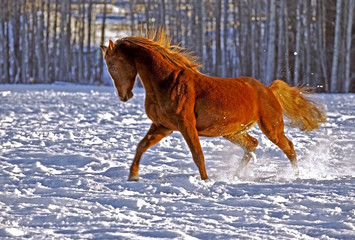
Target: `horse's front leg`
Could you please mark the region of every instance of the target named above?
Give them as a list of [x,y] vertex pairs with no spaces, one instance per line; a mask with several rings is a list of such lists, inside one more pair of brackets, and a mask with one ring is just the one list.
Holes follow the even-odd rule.
[[128,180],[131,181],[138,181],[139,179],[138,174],[139,168],[139,164],[142,156],[144,152],[146,152],[149,148],[157,143],[166,136],[172,133],[172,130],[166,128],[162,126],[158,126],[153,123],[145,137],[141,140],[137,147],[136,152],[134,159],[130,168],[130,172]]
[[193,159],[196,165],[197,166],[202,180],[207,180],[208,178],[205,166],[205,162],[204,157],[196,128],[195,120],[184,120],[180,122],[180,124],[179,129],[188,145],[192,154]]

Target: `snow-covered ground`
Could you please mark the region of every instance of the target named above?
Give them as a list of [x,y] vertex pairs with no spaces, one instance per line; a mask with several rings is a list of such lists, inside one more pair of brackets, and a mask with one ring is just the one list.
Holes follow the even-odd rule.
[[282,152],[256,128],[250,133],[258,138],[260,144],[256,152],[257,160],[250,163],[244,175],[239,179],[233,174],[242,156],[242,150],[221,138],[201,138],[210,181],[201,181],[186,144],[179,133],[172,134],[144,155],[141,163],[140,182],[126,182],[128,172],[137,144],[151,125],[144,111],[144,91],[135,89],[135,97],[126,103],[120,103],[112,88],[87,86],[5,86],[0,87],[0,239],[153,239],[157,238],[166,239],[355,239],[355,94],[315,95],[317,99],[326,105],[328,121],[320,130],[307,134],[296,129],[286,128],[286,134],[294,143],[299,159],[300,179],[295,179],[289,162]]

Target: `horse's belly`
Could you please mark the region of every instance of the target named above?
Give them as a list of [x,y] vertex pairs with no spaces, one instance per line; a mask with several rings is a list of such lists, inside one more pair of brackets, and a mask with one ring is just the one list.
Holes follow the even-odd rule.
[[246,98],[238,97],[238,92],[235,94],[224,95],[218,94],[222,97],[204,96],[197,100],[195,108],[196,123],[196,127],[200,135],[209,137],[224,136],[234,133],[248,130],[247,128],[255,124],[258,120],[258,110],[256,96],[248,100]]
[[239,132],[241,133],[250,129],[256,122],[256,120],[241,121],[239,120],[233,119],[229,119],[226,117],[222,117],[222,119],[216,119],[216,120],[212,122],[208,121],[205,122],[197,120],[196,128],[200,136],[211,137],[225,136],[233,133],[237,133]]

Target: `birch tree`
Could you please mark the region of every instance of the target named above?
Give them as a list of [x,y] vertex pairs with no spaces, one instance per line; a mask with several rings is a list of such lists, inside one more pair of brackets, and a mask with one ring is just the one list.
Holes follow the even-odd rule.
[[[105,34],[106,20],[106,14],[107,4],[105,0],[103,10],[103,16],[101,28],[101,39],[100,44],[102,45],[106,44],[104,42],[105,38]],[[99,80],[100,84],[103,84],[103,77],[104,65],[104,61],[102,57],[100,57],[99,69]]]
[[222,4],[221,0],[216,0],[215,5],[216,3],[216,14],[215,18],[216,24],[216,30],[215,28],[216,34],[216,45],[215,50],[216,48],[215,56],[216,54],[215,71],[215,75],[220,76],[221,76],[221,67],[222,61],[221,63],[222,58],[221,39],[221,26],[222,8]]
[[21,78],[21,71],[20,60],[21,56],[20,47],[20,27],[21,7],[21,1],[13,1],[12,4],[13,15],[12,24],[12,29],[13,57],[13,69],[12,67],[13,73],[13,83],[19,83]]
[[300,54],[301,46],[301,36],[302,32],[301,28],[302,24],[301,11],[302,0],[298,0],[297,4],[296,15],[297,26],[296,29],[296,39],[294,57],[295,55],[294,72],[294,79],[293,83],[294,85],[298,85],[299,81],[300,71],[300,60],[301,52]]
[[336,9],[336,17],[335,30],[334,37],[333,54],[332,63],[331,78],[330,91],[332,92],[336,92],[337,90],[337,75],[338,65],[339,55],[340,43],[341,33],[340,24],[342,15],[342,0],[337,0]]
[[22,15],[23,23],[21,26],[21,68],[20,66],[21,72],[21,83],[26,83],[27,81],[27,54],[28,50],[27,47],[27,38],[26,34],[27,30],[27,21],[26,4],[27,4],[26,0],[22,0]]
[[276,28],[275,24],[276,12],[276,5],[275,0],[270,0],[270,16],[268,30],[268,38],[266,64],[267,62],[266,67],[265,81],[268,86],[272,81],[274,76],[275,58],[275,34]]
[[345,69],[344,73],[345,77],[344,83],[342,87],[342,92],[350,92],[351,78],[351,74],[350,70],[351,66],[351,55],[352,55],[354,60],[354,55],[351,54],[352,52],[351,46],[352,40],[352,32],[354,15],[355,1],[355,0],[349,0],[347,3],[345,10],[347,9],[347,17],[346,30],[345,39],[346,43],[345,56],[346,60],[345,61]]
[[324,85],[324,89],[325,91],[329,91],[328,76],[327,72],[326,55],[325,49],[326,47],[326,38],[325,34],[326,30],[325,23],[325,19],[324,15],[325,15],[324,1],[322,0],[318,0],[317,5],[317,27],[318,31],[316,31],[317,43],[317,48],[319,55],[318,67],[319,71],[322,75],[322,79],[323,79],[322,83],[320,83]]

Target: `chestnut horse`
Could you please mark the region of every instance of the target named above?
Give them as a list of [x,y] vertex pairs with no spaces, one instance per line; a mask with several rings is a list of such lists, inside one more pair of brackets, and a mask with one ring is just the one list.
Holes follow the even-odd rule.
[[247,132],[256,122],[264,134],[285,153],[292,165],[295,175],[299,174],[295,150],[293,144],[284,134],[284,128],[283,113],[289,118],[292,124],[304,131],[309,131],[319,127],[326,119],[325,113],[303,95],[305,88],[291,87],[281,80],[276,80],[269,87],[250,77],[226,78],[211,77],[200,73],[197,69],[199,65],[194,57],[179,46],[171,45],[171,39],[167,38],[164,32],[157,32],[153,38],[133,37],[127,37],[117,40],[114,44],[110,39],[109,46],[101,46],[109,73],[112,79],[120,100],[125,102],[134,96],[132,92],[137,74],[139,74],[146,92],[145,105],[146,114],[152,121],[149,131],[137,146],[135,157],[131,166],[128,180],[138,181],[139,164],[143,153],[173,131],[180,131],[188,145],[195,163],[203,180],[209,179],[206,171],[204,157],[198,136],[215,137],[222,136],[233,143],[242,147],[244,154],[237,173],[245,168],[252,156],[259,142]]

